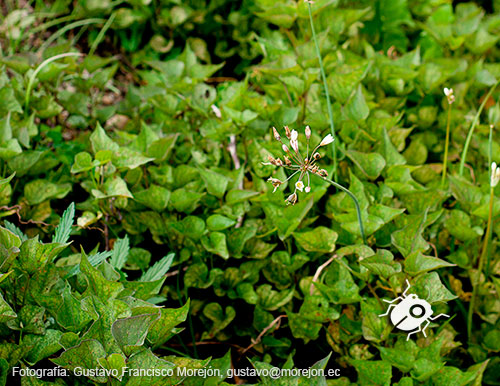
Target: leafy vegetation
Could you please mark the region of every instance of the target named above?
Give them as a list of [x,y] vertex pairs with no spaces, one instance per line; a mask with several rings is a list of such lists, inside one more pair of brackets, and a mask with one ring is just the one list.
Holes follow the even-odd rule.
[[[221,385],[230,383],[277,384],[271,377],[226,377],[230,368],[340,369],[340,377],[280,379],[282,384],[375,385],[497,385],[500,368],[500,261],[499,256],[500,206],[493,162],[500,163],[500,88],[500,5],[486,10],[475,3],[452,4],[446,0],[397,1],[283,0],[231,1],[61,0],[26,2],[7,1],[1,6],[0,44],[0,385],[18,381],[12,368],[129,369],[213,368],[221,370],[223,377],[144,377],[91,375],[49,378],[47,384],[152,384]],[[270,156],[284,162],[282,144],[275,140],[274,126],[287,146],[285,125],[298,132],[297,146],[303,151],[309,145],[304,130],[309,125],[311,146],[331,134],[336,141],[320,149],[321,178],[311,177],[307,190],[286,169],[267,164]],[[413,293],[431,304],[435,315],[450,314],[409,339],[380,313],[405,290],[408,279]],[[46,384],[32,375],[20,379],[23,385]]]

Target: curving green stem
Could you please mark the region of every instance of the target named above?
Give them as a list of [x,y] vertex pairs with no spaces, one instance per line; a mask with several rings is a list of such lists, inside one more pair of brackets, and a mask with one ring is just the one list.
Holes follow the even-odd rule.
[[358,200],[357,199],[355,195],[346,188],[332,180],[325,178],[321,178],[324,180],[328,182],[332,185],[340,189],[350,196],[354,202],[356,208],[358,221],[359,223],[360,231],[364,244],[367,245],[363,224],[361,215],[361,211]]
[[[327,106],[329,117],[331,134],[335,140],[336,137],[333,119],[333,115],[329,93],[327,83],[326,77],[324,69],[321,55],[320,50],[315,31],[313,19],[312,14],[311,3],[308,1],[309,16],[311,28],[312,33],[320,68],[324,89],[326,96]],[[334,141],[332,145],[333,165],[333,173],[336,179],[337,177],[337,163],[336,142]]]
[[480,116],[486,104],[493,92],[500,82],[498,80],[491,88],[486,95],[477,112],[473,120],[466,139],[463,150],[460,162],[459,171],[459,175],[462,176],[463,174],[465,162],[467,156],[468,148],[470,144],[475,127],[477,125]]
[[477,292],[479,285],[481,273],[483,269],[484,265],[484,261],[488,250],[488,246],[489,238],[491,232],[491,228],[493,211],[494,191],[494,188],[492,185],[490,189],[489,214],[488,221],[485,235],[482,248],[482,252],[479,258],[478,268],[475,274],[472,279],[473,290],[472,295],[470,301],[467,324],[468,340],[471,341],[472,327],[472,321],[474,310],[475,304],[475,300],[477,296]]
[[71,56],[83,56],[83,53],[77,53],[71,52],[69,53],[65,53],[53,56],[47,59],[40,64],[31,75],[29,79],[26,91],[25,98],[25,106],[24,104],[25,111],[26,115],[30,99],[31,91],[33,87],[38,74],[44,67],[52,62],[57,60],[63,58]]
[[447,169],[448,155],[450,136],[450,132],[451,110],[451,103],[448,103],[447,125],[446,130],[445,150],[444,157],[442,175],[441,186],[443,187],[445,183]]

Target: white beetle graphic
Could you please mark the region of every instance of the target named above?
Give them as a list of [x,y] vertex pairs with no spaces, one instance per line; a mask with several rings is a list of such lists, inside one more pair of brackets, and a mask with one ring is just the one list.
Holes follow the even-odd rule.
[[[408,280],[406,279],[407,287],[402,296],[390,301],[383,299],[384,302],[391,303],[386,312],[378,317],[388,315],[391,310],[390,317],[392,323],[399,329],[405,331],[411,331],[406,338],[408,342],[410,335],[418,333],[421,330],[425,338],[426,336],[425,330],[430,323],[430,320],[434,320],[442,316],[449,317],[447,314],[440,314],[434,317],[431,316],[433,312],[430,304],[426,301],[414,294],[406,295],[411,286]],[[391,304],[398,300],[401,301],[397,304]],[[422,325],[425,321],[425,324],[422,328]]]

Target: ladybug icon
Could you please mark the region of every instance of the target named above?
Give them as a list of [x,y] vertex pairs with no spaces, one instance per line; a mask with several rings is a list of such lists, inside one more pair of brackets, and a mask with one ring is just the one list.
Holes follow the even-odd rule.
[[[433,312],[430,304],[426,301],[413,294],[407,295],[407,291],[411,288],[409,281],[406,279],[407,287],[401,296],[391,301],[383,299],[384,302],[391,303],[386,312],[386,313],[379,315],[379,317],[388,315],[390,312],[390,319],[394,326],[403,331],[410,331],[407,337],[407,341],[412,334],[416,334],[421,330],[426,338],[425,330],[429,325],[431,320],[434,320],[442,316],[449,317],[447,314],[440,314],[436,316],[432,316]],[[391,304],[399,300],[401,301],[396,304]]]

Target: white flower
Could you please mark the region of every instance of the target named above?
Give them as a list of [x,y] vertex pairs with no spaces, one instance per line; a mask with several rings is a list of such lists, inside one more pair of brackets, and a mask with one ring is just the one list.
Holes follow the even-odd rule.
[[452,104],[455,100],[454,92],[452,88],[449,88],[449,89],[445,87],[443,91],[444,91],[444,93],[447,98],[449,104]]
[[329,134],[321,141],[320,146],[324,146],[329,144],[333,142],[334,140],[333,136],[330,134]]
[[297,181],[295,185],[296,189],[297,189],[301,191],[305,190],[304,189],[304,183],[302,181],[298,181],[298,183]]
[[[298,153],[298,142],[296,138],[294,141],[293,137],[291,140],[290,138],[290,145],[295,152]],[[293,136],[293,131],[292,133],[292,138]]]
[[495,163],[497,162],[492,162],[491,169],[491,177],[490,186],[492,187],[496,187],[498,184],[500,180],[500,167]]
[[211,107],[212,111],[213,111],[217,118],[221,118],[221,112],[219,108],[214,104],[212,104]]
[[284,144],[282,144],[282,148],[285,153],[289,153],[287,152],[289,151],[287,146]]
[[310,186],[308,186],[305,188],[305,192],[308,193],[309,193],[311,189]]
[[292,140],[296,141],[298,137],[298,132],[296,130],[292,130],[291,135],[290,141],[291,140]]
[[305,131],[306,139],[309,140],[311,136],[311,130],[309,126],[306,126]]

